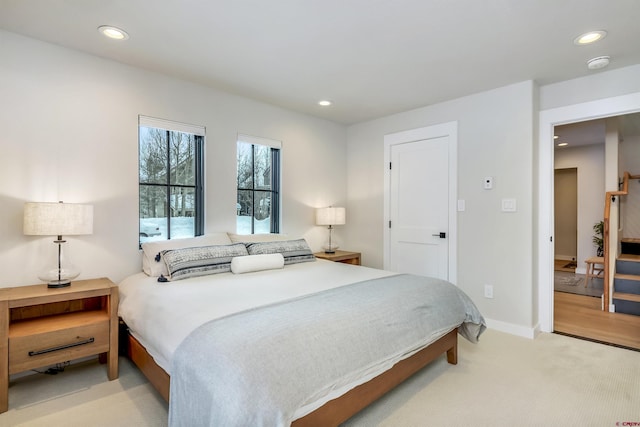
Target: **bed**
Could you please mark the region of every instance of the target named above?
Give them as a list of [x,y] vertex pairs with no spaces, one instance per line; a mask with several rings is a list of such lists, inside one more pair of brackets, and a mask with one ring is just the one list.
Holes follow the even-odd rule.
[[457,334],[475,343],[485,327],[484,320],[469,298],[456,287],[444,281],[315,259],[303,239],[291,239],[281,236],[255,236],[251,238],[218,233],[200,238],[143,245],[143,271],[120,282],[120,316],[126,328],[124,343],[128,355],[169,403],[169,422],[170,426],[195,425],[338,425],[375,400],[433,360],[445,354],[449,363],[457,364]]

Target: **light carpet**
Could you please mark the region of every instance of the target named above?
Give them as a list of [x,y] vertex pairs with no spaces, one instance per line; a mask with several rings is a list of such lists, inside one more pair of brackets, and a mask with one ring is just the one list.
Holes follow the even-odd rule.
[[[460,338],[458,366],[448,365],[443,357],[435,362],[345,424],[350,427],[359,426],[419,427],[432,426],[614,426],[618,423],[640,422],[640,353],[554,334],[542,334],[531,340],[488,329],[476,346]],[[120,379],[108,382],[104,365],[90,363],[68,368],[65,372],[55,376],[34,375],[13,381],[10,388],[10,411],[0,415],[0,426],[83,426],[167,426],[167,406],[130,362],[120,358]]]

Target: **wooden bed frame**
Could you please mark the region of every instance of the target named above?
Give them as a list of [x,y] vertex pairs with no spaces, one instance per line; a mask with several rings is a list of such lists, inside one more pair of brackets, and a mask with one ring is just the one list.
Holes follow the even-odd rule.
[[[292,423],[293,427],[316,426],[337,426],[345,421],[388,392],[415,373],[446,352],[447,361],[451,364],[457,364],[457,328],[408,358],[397,363],[393,367],[367,382],[358,386],[336,399],[329,401],[319,408]],[[165,400],[169,402],[169,392],[170,376],[159,366],[155,362],[138,340],[129,334],[125,327],[121,329],[121,333],[126,334],[121,341],[123,353],[128,356],[147,378]]]

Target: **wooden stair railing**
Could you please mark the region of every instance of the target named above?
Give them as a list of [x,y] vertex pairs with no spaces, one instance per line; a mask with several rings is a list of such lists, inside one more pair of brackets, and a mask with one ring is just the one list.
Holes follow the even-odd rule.
[[609,257],[610,243],[610,219],[611,203],[615,198],[617,196],[628,195],[628,184],[630,179],[640,179],[640,175],[632,175],[628,172],[625,171],[621,189],[617,191],[612,191],[606,192],[605,201],[604,217],[603,238],[604,275],[603,296],[604,303],[602,305],[604,311],[609,311],[610,301],[610,278],[610,261]]

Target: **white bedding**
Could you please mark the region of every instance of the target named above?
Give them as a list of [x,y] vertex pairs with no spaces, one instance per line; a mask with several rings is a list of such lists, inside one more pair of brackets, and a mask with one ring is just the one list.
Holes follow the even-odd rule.
[[239,274],[225,273],[199,277],[173,282],[159,283],[156,278],[140,273],[129,277],[119,284],[120,299],[119,314],[129,328],[133,336],[139,340],[160,367],[170,374],[172,356],[179,345],[190,333],[205,322],[249,309],[357,282],[397,274],[391,272],[363,267],[354,268],[353,266],[324,260],[288,265],[281,269]]
[[179,345],[173,356],[170,392],[169,425],[173,427],[210,426],[286,426],[332,399],[381,374],[457,327],[460,335],[475,343],[484,329],[484,320],[470,298],[451,283],[439,279],[406,274],[368,280],[257,308],[206,323],[195,330]]

